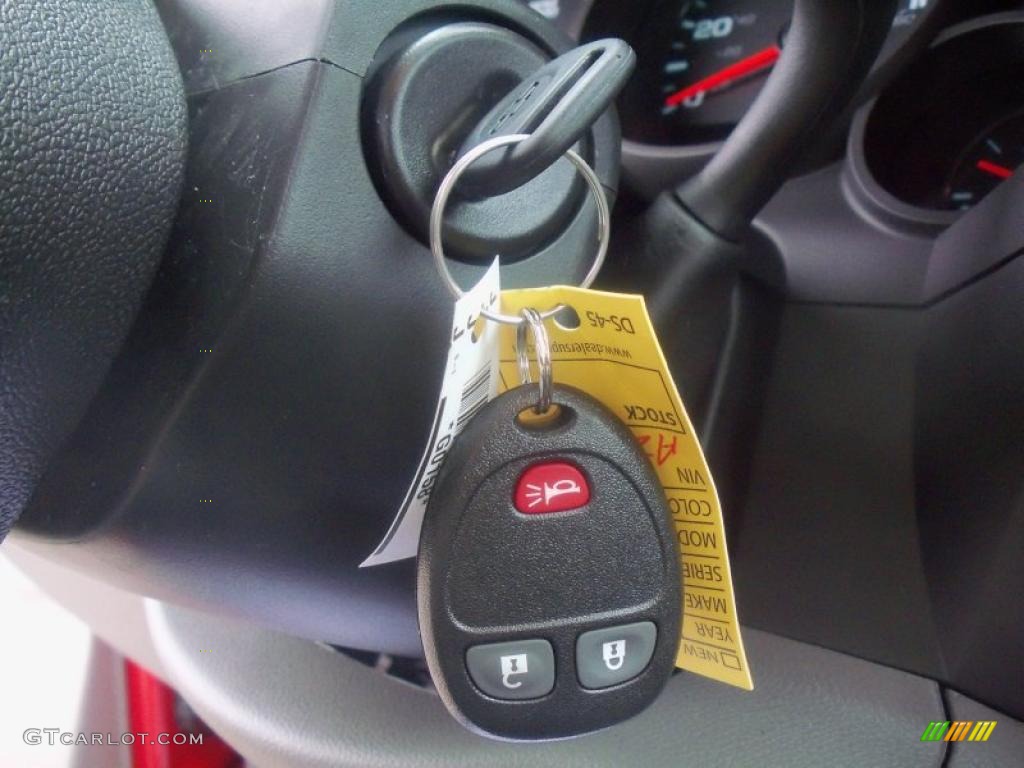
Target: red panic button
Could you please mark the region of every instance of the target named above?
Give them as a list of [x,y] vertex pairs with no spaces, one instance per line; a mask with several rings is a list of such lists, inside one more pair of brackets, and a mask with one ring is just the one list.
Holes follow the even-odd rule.
[[514,493],[514,505],[519,512],[526,514],[541,514],[558,512],[581,507],[590,501],[590,490],[584,475],[574,466],[564,462],[553,461],[534,465],[528,468],[520,477]]

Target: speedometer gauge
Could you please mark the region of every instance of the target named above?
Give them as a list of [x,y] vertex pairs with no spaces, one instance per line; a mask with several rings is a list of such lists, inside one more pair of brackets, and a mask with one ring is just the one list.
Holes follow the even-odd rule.
[[[625,37],[638,54],[638,68],[619,101],[624,137],[645,144],[683,146],[715,143],[724,140],[754,102],[781,53],[793,11],[794,0],[596,0],[584,30],[584,40],[610,36]],[[935,4],[936,0],[899,0],[888,45],[890,52],[905,42],[920,20]]]
[[[784,57],[795,0],[560,0],[550,8],[590,7],[580,34],[581,43],[611,37],[623,38],[636,50],[638,67],[617,102],[623,137],[623,175],[630,189],[643,197],[651,197],[700,171],[753,105],[777,63]],[[892,5],[849,2],[873,14],[896,9],[890,32],[860,96],[875,92],[929,43],[939,27],[941,0],[893,0]],[[886,18],[881,15],[870,20],[873,31]]]
[[663,63],[661,92],[665,95],[661,108],[662,115],[670,116],[679,111],[691,110],[690,123],[717,124],[736,121],[749,105],[751,87],[741,94],[740,84],[756,79],[772,68],[780,55],[784,28],[768,19],[748,0],[721,1],[697,0],[682,13],[677,32],[670,44],[672,55]]
[[658,144],[697,143],[724,139],[753,102],[780,54],[792,10],[792,0],[678,0],[660,3],[647,18],[633,45],[641,53],[639,71],[624,94],[622,114],[626,135],[633,139]]

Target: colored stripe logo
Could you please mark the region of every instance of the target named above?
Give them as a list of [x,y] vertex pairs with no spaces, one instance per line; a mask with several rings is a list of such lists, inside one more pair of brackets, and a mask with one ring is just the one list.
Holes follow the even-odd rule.
[[971,741],[982,742],[988,740],[996,725],[996,721],[947,721],[943,722],[933,721],[925,728],[920,740],[924,742],[933,742],[937,741],[956,742]]

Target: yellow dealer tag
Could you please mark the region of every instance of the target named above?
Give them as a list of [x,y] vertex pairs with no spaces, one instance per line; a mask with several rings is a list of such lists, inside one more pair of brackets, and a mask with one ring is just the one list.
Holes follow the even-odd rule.
[[[754,688],[740,633],[720,505],[715,486],[699,443],[662,354],[642,296],[599,292],[571,287],[552,287],[502,292],[502,312],[515,315],[526,305],[544,310],[561,303],[572,306],[580,317],[578,329],[564,330],[556,322],[548,321],[555,382],[580,388],[606,405],[630,427],[649,457],[665,490],[674,521],[681,557],[683,581],[683,621],[676,666],[750,691]],[[515,327],[502,325],[500,343],[500,390],[505,390],[520,383],[515,360]]]

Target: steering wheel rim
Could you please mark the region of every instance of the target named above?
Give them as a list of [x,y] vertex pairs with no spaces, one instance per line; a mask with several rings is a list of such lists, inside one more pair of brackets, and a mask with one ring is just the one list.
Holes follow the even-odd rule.
[[0,542],[28,503],[49,462],[81,420],[127,334],[160,261],[179,199],[187,140],[184,94],[174,55],[155,9],[147,1],[54,3],[39,0],[7,4],[0,18],[0,134],[6,137],[0,157],[0,467]]

